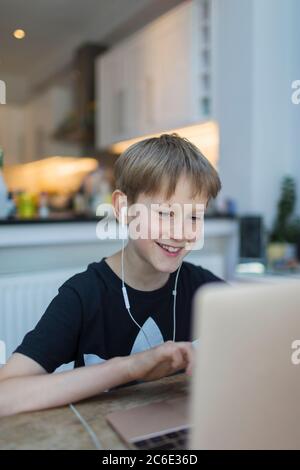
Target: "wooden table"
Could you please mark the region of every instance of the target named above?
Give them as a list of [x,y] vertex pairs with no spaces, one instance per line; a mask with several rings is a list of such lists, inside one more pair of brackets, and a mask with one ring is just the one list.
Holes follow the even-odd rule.
[[[96,449],[90,437],[70,408],[66,406],[50,410],[27,413],[0,419],[0,449],[74,449]],[[187,395],[191,379],[184,374],[181,374],[155,381],[116,389],[93,398],[78,403],[76,407],[95,433],[104,449],[126,449],[125,445],[105,420],[105,416],[110,412],[159,401],[165,398],[175,398]]]

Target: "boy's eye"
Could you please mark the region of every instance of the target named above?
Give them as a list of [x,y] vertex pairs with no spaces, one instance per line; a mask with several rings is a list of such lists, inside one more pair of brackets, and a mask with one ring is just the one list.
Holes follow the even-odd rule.
[[192,216],[192,220],[195,221],[200,220],[198,221],[203,220],[204,216],[203,218],[203,215],[199,216]]
[[168,216],[170,216],[170,213],[169,212],[165,212],[159,211],[159,216],[163,217]]
[[[172,217],[174,215],[173,212],[167,212],[159,211],[158,213],[160,217]],[[198,220],[202,220],[203,218],[203,216],[192,216],[191,218],[193,222],[197,221]]]

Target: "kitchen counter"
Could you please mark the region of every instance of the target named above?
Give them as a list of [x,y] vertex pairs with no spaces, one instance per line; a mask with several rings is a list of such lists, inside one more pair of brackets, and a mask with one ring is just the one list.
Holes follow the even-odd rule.
[[[101,217],[90,215],[79,215],[77,216],[71,213],[62,213],[60,214],[53,215],[46,218],[38,218],[40,217],[26,219],[18,218],[8,218],[6,219],[0,218],[0,226],[9,225],[14,225],[41,224],[63,223],[86,222],[95,222],[101,220]],[[224,214],[206,214],[205,217],[206,220],[222,220],[220,219],[229,220],[236,220],[236,217],[230,215]]]
[[[75,268],[81,266],[86,266],[93,261],[100,260],[103,256],[108,256],[120,249],[122,242],[114,235],[119,226],[114,220],[110,220],[107,239],[100,239],[97,235],[97,228],[101,218],[95,218],[67,219],[42,221],[13,221],[5,223],[0,226],[0,275],[43,270]],[[239,230],[237,219],[225,218],[206,217],[204,229],[205,233],[205,242],[202,250],[192,251],[186,258],[196,264],[202,264],[228,280],[233,274],[237,262]]]
[[35,224],[62,223],[82,222],[97,221],[101,218],[94,216],[76,216],[63,214],[59,216],[53,216],[46,218],[34,218],[26,219],[16,218],[0,219],[0,226],[11,225],[23,225],[32,224],[37,225]]

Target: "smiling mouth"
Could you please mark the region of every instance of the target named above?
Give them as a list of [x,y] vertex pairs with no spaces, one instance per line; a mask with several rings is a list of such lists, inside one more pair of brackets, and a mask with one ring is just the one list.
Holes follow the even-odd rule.
[[183,248],[184,247],[174,247],[166,244],[158,243],[160,242],[155,242],[156,244],[166,252],[173,255],[177,255]]

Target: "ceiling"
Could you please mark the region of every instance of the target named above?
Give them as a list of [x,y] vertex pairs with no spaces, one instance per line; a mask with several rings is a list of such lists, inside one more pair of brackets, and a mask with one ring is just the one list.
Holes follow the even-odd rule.
[[[0,78],[24,88],[25,84],[32,87],[46,80],[64,66],[71,61],[75,48],[85,42],[90,41],[110,43],[138,28],[148,21],[162,13],[183,0],[20,0],[0,0]],[[17,40],[13,38],[12,33],[17,27],[25,30],[27,34],[25,40]]]

